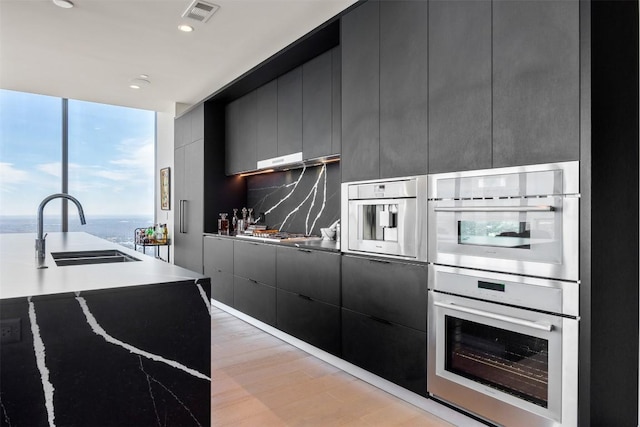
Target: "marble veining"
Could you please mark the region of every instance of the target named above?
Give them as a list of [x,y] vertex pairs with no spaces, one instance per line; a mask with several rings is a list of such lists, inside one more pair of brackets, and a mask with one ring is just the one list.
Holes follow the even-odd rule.
[[[311,234],[311,230],[313,230],[318,219],[323,213],[326,203],[326,165],[323,165],[317,179],[311,189],[301,203],[297,206],[286,216],[281,225],[282,228],[290,217],[301,209],[301,208],[307,201],[313,195],[306,217],[305,224],[305,234]],[[315,218],[311,226],[308,225],[310,215],[314,207],[317,196],[319,182],[322,177],[324,177],[324,188],[322,205]],[[304,173],[304,168],[301,175]]]
[[200,295],[202,298],[208,311],[211,317],[212,313],[211,305],[210,301],[201,285],[196,281],[196,285]]
[[55,427],[55,416],[53,403],[54,393],[54,388],[49,379],[49,370],[46,364],[46,353],[44,343],[41,337],[36,315],[34,304],[31,297],[28,297],[28,311],[33,339],[33,344],[37,367],[40,373],[43,390],[45,398],[45,405],[47,412],[49,427]]
[[[6,409],[3,403],[1,397],[0,400],[0,408],[2,409],[2,413],[4,422],[5,423],[10,427],[12,426],[10,418],[7,413]],[[1,396],[1,392],[0,394]]]

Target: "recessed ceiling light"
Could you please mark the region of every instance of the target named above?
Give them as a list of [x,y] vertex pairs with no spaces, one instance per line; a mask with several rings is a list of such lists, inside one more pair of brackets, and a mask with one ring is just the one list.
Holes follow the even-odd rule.
[[129,83],[129,87],[133,89],[140,89],[150,84],[150,81],[145,78],[134,78],[136,79],[132,79]]
[[185,24],[182,24],[178,26],[178,28],[179,30],[185,32],[190,32],[194,31],[194,28],[190,26]]
[[74,5],[71,1],[67,0],[52,0],[55,5],[59,7],[68,9],[74,7]]

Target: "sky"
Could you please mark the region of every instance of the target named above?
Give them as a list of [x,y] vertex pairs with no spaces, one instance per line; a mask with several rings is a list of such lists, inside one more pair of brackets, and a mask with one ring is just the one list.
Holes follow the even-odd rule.
[[[139,214],[154,215],[155,139],[155,112],[73,100],[69,100],[69,193],[80,201],[87,216],[117,215],[122,216]],[[61,192],[61,179],[62,99],[58,98],[4,90],[0,90],[0,216],[15,215],[35,215],[40,202],[49,194]],[[52,201],[45,209],[45,215],[59,213],[59,205]],[[75,207],[69,205],[70,218]]]

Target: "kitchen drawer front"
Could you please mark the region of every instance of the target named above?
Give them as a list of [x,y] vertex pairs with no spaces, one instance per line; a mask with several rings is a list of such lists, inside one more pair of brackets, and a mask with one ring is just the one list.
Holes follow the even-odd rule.
[[232,239],[208,236],[204,236],[204,255],[205,275],[210,275],[211,273],[206,271],[219,270],[233,274],[233,259],[234,255],[233,250],[234,242]]
[[234,274],[247,279],[251,279],[264,284],[272,286],[276,286],[276,247],[258,243],[234,241]]
[[427,270],[426,266],[348,256],[342,256],[342,305],[346,308],[392,322],[426,332],[427,306]]
[[234,308],[259,320],[272,326],[276,326],[276,289],[270,286],[237,276],[234,276]]
[[426,366],[426,332],[419,331],[388,322],[382,321],[342,308],[342,357],[346,360],[392,382],[421,395],[426,397],[426,379],[427,375]]
[[277,327],[283,331],[319,348],[335,355],[340,356],[341,339],[340,334],[341,325],[340,308],[336,306],[318,301],[277,288]]
[[340,305],[340,254],[292,248],[277,247],[277,288],[296,293],[335,305]]
[[209,276],[211,280],[212,298],[232,307],[234,306],[234,277],[232,273],[215,270],[210,274],[204,273]]

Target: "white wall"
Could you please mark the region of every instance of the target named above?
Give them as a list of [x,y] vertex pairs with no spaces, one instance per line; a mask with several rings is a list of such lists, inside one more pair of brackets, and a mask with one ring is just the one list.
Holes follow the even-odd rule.
[[[169,230],[169,238],[173,241],[174,229],[174,207],[175,203],[174,196],[175,193],[174,186],[175,181],[174,176],[174,114],[158,112],[156,124],[156,157],[155,162],[156,166],[155,177],[155,223],[166,223]],[[169,166],[171,172],[170,177],[171,191],[170,210],[160,210],[159,174],[161,169]],[[166,248],[160,248],[160,256],[166,260]],[[174,259],[173,245],[169,247],[171,264]]]

